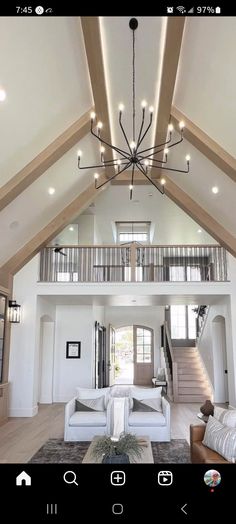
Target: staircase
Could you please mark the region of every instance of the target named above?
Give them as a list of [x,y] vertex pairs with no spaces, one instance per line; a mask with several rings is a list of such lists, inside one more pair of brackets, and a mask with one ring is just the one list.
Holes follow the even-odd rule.
[[195,403],[203,402],[207,399],[212,399],[212,392],[201,361],[197,348],[182,347],[174,347],[173,350],[174,361],[177,365],[176,375],[175,402],[192,403],[197,402]]

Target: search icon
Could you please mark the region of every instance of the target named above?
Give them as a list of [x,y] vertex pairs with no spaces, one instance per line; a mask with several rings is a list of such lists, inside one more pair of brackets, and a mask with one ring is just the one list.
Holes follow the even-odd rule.
[[66,471],[63,476],[64,481],[68,484],[72,484],[73,483],[77,485],[78,487],[77,479],[76,475],[74,471]]

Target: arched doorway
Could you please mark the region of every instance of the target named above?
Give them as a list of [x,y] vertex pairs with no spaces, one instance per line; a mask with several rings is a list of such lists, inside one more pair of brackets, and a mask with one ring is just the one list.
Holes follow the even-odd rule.
[[224,403],[229,401],[228,384],[228,373],[227,360],[226,337],[225,319],[222,315],[217,315],[212,322],[212,330],[213,352],[213,358],[214,380],[214,398],[215,402],[219,402]]
[[53,403],[53,377],[54,355],[54,342],[55,324],[52,318],[47,315],[43,315],[40,319],[40,335],[39,358],[39,372],[38,395],[38,403]]
[[115,378],[114,385],[122,384],[147,385],[151,385],[154,372],[154,358],[153,329],[146,326],[136,325],[131,326],[125,326],[115,329]]

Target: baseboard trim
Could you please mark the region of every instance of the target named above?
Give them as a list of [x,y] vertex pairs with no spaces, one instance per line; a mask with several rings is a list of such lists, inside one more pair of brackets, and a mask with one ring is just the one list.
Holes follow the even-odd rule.
[[32,417],[38,414],[38,407],[37,405],[32,408],[19,408],[15,409],[13,408],[9,410],[9,417]]
[[52,403],[68,403],[72,398],[76,396],[76,394],[73,395],[68,397],[57,397],[53,398]]

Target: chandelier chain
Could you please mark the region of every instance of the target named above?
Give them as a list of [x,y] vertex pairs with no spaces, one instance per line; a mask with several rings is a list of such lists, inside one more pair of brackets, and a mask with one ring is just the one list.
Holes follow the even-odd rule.
[[132,61],[133,77],[133,115],[133,140],[135,143],[135,31],[133,28],[133,57]]

